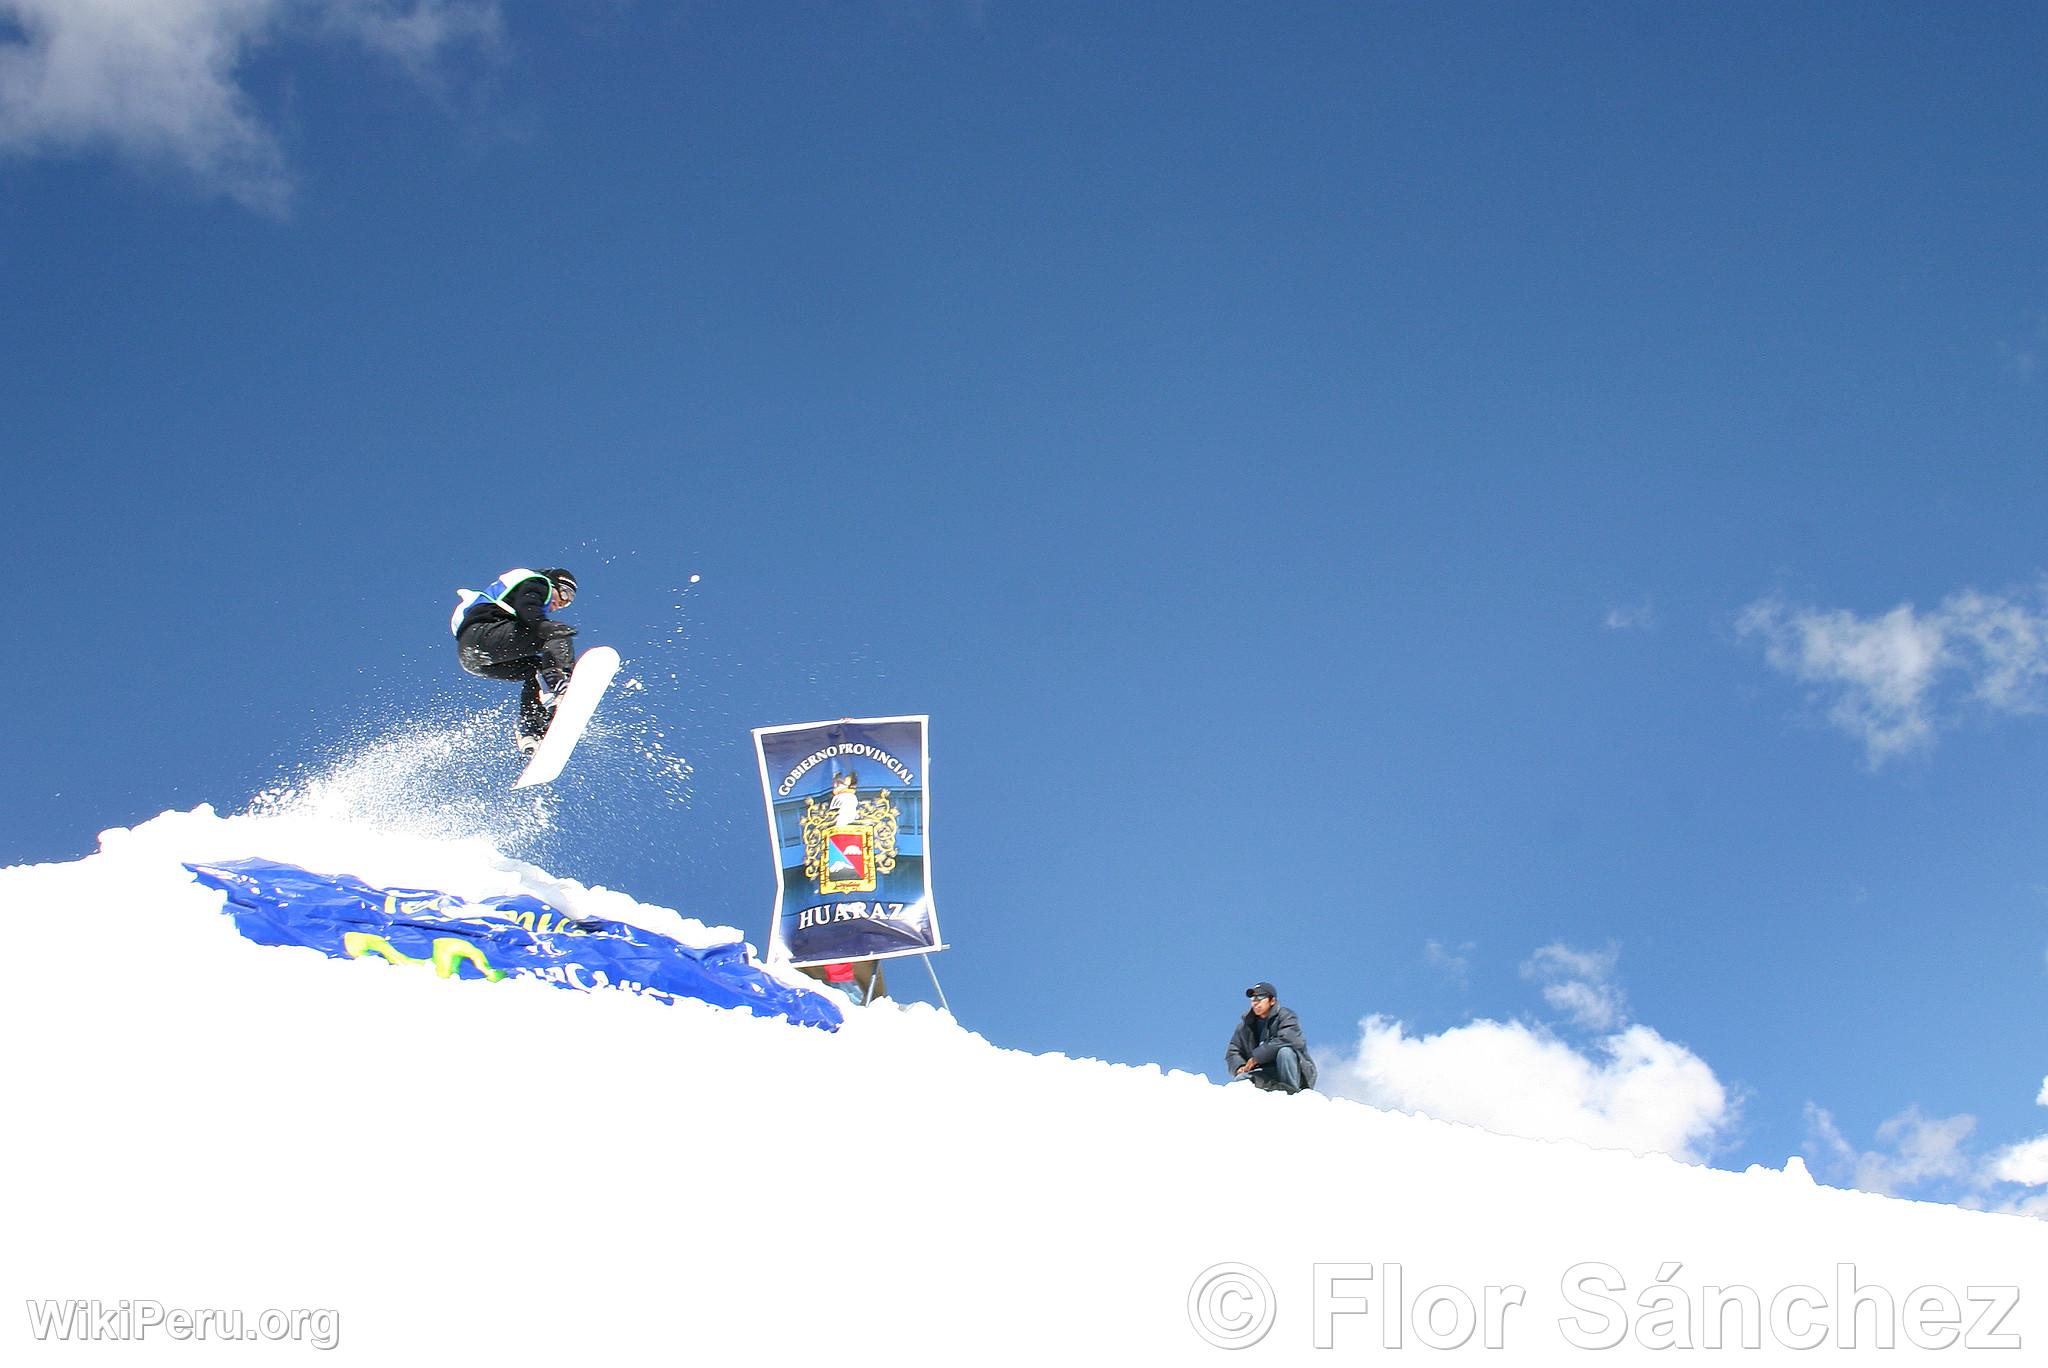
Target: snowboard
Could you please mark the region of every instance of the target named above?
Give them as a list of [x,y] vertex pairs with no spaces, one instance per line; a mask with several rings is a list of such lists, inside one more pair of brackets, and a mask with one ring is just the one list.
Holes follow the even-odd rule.
[[621,663],[616,649],[600,645],[581,653],[543,739],[512,786],[516,789],[550,782],[559,776]]

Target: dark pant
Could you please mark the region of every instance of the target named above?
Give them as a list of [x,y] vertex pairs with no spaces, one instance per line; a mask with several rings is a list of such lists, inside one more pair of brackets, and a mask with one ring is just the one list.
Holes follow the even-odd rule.
[[550,711],[539,701],[539,671],[549,667],[567,674],[574,666],[573,626],[546,619],[532,626],[514,617],[476,620],[464,626],[457,637],[459,662],[467,672],[484,678],[521,682],[519,731],[533,736],[545,733]]
[[1270,1091],[1299,1092],[1304,1087],[1299,1057],[1291,1047],[1281,1046],[1272,1064],[1258,1067],[1248,1076],[1258,1089]]

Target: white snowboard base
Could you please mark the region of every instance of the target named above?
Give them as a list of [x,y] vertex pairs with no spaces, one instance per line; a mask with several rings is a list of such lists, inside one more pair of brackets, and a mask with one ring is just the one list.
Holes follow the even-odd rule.
[[598,645],[581,654],[544,737],[513,785],[514,789],[550,782],[559,776],[622,661],[614,648]]

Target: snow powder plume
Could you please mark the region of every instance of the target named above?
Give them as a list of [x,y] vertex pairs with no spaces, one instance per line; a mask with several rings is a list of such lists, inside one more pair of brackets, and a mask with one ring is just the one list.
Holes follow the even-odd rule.
[[649,688],[646,671],[637,672],[624,670],[587,729],[578,751],[587,749],[614,770],[624,761],[639,789],[648,789],[668,805],[686,806],[691,802],[694,767],[679,751],[660,718],[666,709],[659,701],[662,690]]
[[507,715],[499,709],[456,710],[445,704],[440,716],[404,719],[329,746],[330,754],[256,794],[244,810],[251,816],[300,816],[358,824],[368,829],[445,840],[483,839],[520,858],[543,858],[549,852],[559,794],[549,789],[510,790],[503,782],[491,782],[497,772],[515,772]]

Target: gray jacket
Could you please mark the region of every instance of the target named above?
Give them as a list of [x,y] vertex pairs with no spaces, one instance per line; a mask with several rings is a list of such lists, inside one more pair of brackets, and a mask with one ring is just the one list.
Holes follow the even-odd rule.
[[1282,1046],[1291,1047],[1298,1056],[1304,1088],[1314,1088],[1318,1070],[1310,1056],[1296,1013],[1276,1001],[1263,1019],[1248,1009],[1234,1033],[1226,1052],[1226,1066],[1231,1075],[1247,1061],[1262,1066],[1271,1065]]

